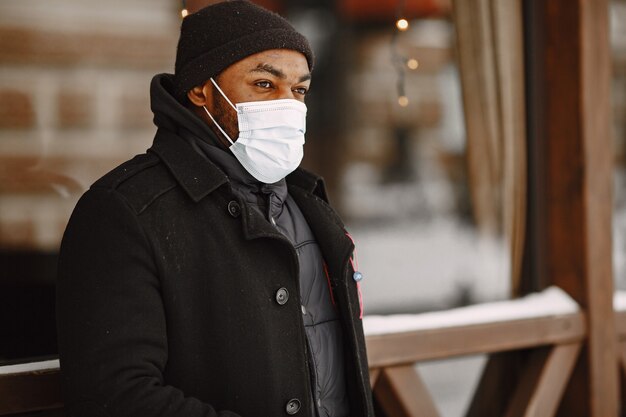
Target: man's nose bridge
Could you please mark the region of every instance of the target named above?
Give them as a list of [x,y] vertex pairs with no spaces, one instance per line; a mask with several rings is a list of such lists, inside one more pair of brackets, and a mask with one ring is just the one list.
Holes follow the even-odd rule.
[[296,98],[293,91],[292,90],[290,85],[286,85],[282,86],[282,84],[277,90],[277,94],[276,99],[296,99]]

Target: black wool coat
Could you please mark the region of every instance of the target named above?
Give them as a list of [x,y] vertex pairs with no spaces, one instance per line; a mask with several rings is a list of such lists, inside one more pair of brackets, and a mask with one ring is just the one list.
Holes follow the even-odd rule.
[[[59,265],[57,320],[63,386],[68,414],[72,417],[190,417],[239,416],[246,417],[313,416],[309,370],[299,296],[297,255],[291,243],[256,211],[237,198],[223,173],[170,131],[159,129],[152,148],[102,177],[82,196],[73,213],[63,239]],[[329,271],[330,281],[345,335],[346,375],[352,417],[373,417],[364,337],[359,312],[359,297],[349,260],[354,248],[339,218],[328,204],[321,180],[302,169],[288,176],[289,191],[306,218],[320,246]]]

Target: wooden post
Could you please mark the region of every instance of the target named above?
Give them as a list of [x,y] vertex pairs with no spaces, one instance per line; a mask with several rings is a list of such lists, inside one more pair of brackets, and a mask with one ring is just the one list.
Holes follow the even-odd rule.
[[530,202],[529,247],[540,248],[526,264],[541,286],[557,285],[567,291],[582,307],[587,315],[589,336],[565,396],[559,415],[571,417],[582,416],[603,417],[616,416],[618,412],[618,370],[616,360],[616,341],[612,303],[613,287],[612,264],[612,144],[610,134],[610,62],[608,32],[608,0],[528,0],[526,6],[527,54],[527,71],[530,162]]

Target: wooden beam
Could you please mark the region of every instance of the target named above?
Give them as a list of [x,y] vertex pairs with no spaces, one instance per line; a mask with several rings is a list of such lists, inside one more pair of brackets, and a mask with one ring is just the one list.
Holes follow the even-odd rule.
[[378,381],[374,387],[374,395],[386,415],[392,417],[439,417],[439,414],[425,385],[422,381],[413,365],[407,365],[398,367],[390,367],[382,369]]
[[522,372],[524,363],[523,359],[528,352],[526,351],[509,351],[491,354],[481,376],[480,380],[467,411],[464,417],[501,417],[505,412],[509,402],[516,388],[518,377]]
[[586,214],[585,231],[587,238],[586,256],[587,264],[584,295],[588,302],[582,305],[587,309],[589,328],[589,355],[586,359],[590,368],[590,387],[591,409],[593,416],[606,416],[617,415],[619,407],[618,392],[618,372],[616,361],[616,339],[614,331],[612,247],[613,171],[613,144],[611,132],[611,68],[609,36],[608,0],[583,0],[581,4],[582,71],[583,119],[583,142],[586,156],[585,195]]
[[373,389],[381,373],[381,369],[379,368],[369,369],[370,385],[372,389]]
[[618,345],[618,358],[620,373],[619,371],[620,377],[620,396],[622,400],[622,411],[625,407],[624,403],[624,399],[626,399],[626,341],[621,341]]
[[615,311],[615,327],[617,335],[618,340],[626,341],[626,311]]
[[469,326],[437,329],[366,337],[369,364],[372,368],[402,364],[411,364],[418,361],[465,355],[521,349],[552,344],[580,341],[586,334],[584,317],[579,313],[567,315]]
[[60,376],[59,369],[25,373],[0,375],[0,416],[35,411],[55,409],[60,409],[63,405],[61,394]]
[[550,348],[536,349],[532,351],[516,391],[511,401],[506,417],[531,417],[535,416],[548,417],[554,417],[577,359],[581,348],[581,343],[554,346]]
[[473,215],[479,231],[496,232],[503,230],[510,250],[511,275],[513,294],[520,295],[519,288],[525,228],[526,202],[526,149],[523,47],[522,38],[522,13],[521,0],[455,0],[453,10],[457,46],[458,62],[462,84],[467,148],[466,154]]
[[530,246],[542,247],[542,254],[535,268],[543,285],[555,284],[568,292],[581,306],[587,315],[589,330],[588,340],[576,369],[559,415],[570,417],[603,417],[616,416],[618,411],[618,378],[616,362],[616,340],[612,305],[613,287],[612,264],[612,143],[610,133],[610,62],[608,32],[608,0],[529,0],[525,28],[534,33],[528,46],[527,60],[530,64],[528,84],[531,158],[531,170],[538,172],[531,184],[534,196],[531,211],[535,217]]
[[502,229],[500,196],[502,172],[502,137],[498,90],[498,67],[496,63],[496,50],[492,11],[489,0],[454,0],[453,12],[457,38],[461,81],[463,88],[463,104],[467,137],[467,159],[469,183],[474,221],[481,232],[497,233]]

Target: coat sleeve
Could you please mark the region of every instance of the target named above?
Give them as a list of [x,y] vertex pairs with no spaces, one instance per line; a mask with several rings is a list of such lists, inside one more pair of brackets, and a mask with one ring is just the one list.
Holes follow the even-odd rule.
[[175,387],[164,384],[163,372],[168,358],[165,315],[161,297],[157,268],[151,245],[143,231],[134,212],[115,190],[92,188],[81,199],[75,208],[64,235],[60,253],[57,290],[57,321],[63,388],[69,417],[123,417],[127,416],[156,417],[238,417],[235,413],[226,411],[218,412],[209,405],[189,396]]

